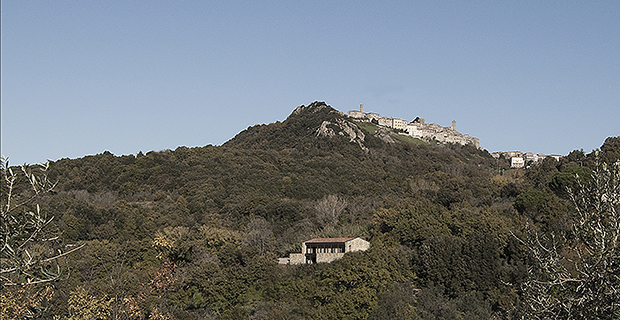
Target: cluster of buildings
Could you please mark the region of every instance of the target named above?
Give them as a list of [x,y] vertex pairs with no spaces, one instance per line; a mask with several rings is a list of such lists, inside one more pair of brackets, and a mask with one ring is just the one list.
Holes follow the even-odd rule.
[[279,258],[279,264],[306,264],[329,263],[343,257],[345,253],[359,251],[365,251],[370,248],[370,243],[358,237],[354,238],[315,238],[302,243],[302,253],[291,253],[288,258]]
[[456,121],[452,121],[452,127],[443,127],[434,123],[426,124],[424,118],[417,118],[413,121],[409,122],[400,118],[383,117],[376,113],[368,113],[364,112],[362,103],[359,110],[354,110],[348,111],[347,115],[355,120],[365,122],[372,122],[385,127],[400,130],[405,134],[429,142],[433,140],[442,143],[457,143],[462,145],[466,145],[470,144],[480,149],[479,143],[479,139],[470,136],[466,134],[464,135],[456,131]]
[[511,168],[522,168],[529,164],[537,163],[548,157],[552,157],[558,162],[561,157],[560,155],[555,155],[535,154],[531,152],[511,151],[504,152],[504,151],[490,153],[494,158],[498,159],[502,157],[506,159],[510,159],[511,164]]

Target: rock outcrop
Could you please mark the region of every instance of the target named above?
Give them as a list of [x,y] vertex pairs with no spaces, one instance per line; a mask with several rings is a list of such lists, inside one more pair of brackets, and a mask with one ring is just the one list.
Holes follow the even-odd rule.
[[363,131],[359,129],[357,125],[352,122],[342,119],[337,119],[333,122],[329,121],[323,121],[319,128],[316,131],[316,135],[319,137],[333,137],[337,135],[343,136],[348,138],[349,142],[353,142],[358,144],[366,153],[368,149],[363,143],[365,139],[365,135]]
[[393,133],[389,130],[385,128],[379,127],[375,133],[374,136],[382,140],[383,142],[388,143],[396,143],[396,140],[392,137]]

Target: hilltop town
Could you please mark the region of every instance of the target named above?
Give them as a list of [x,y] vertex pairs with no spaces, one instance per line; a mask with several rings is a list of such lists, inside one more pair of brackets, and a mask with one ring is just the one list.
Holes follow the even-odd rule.
[[383,117],[376,113],[368,113],[364,112],[364,107],[362,103],[359,110],[354,110],[348,111],[347,115],[357,121],[362,122],[371,122],[378,125],[403,131],[402,133],[427,142],[434,141],[441,143],[457,143],[463,145],[472,145],[481,150],[478,138],[472,137],[466,134],[462,134],[456,131],[456,121],[452,121],[452,127],[443,127],[434,123],[427,124],[423,118],[417,118],[410,122],[406,121],[401,118]]
[[[401,118],[385,117],[376,113],[368,112],[364,112],[364,105],[360,104],[360,110],[351,110],[347,112],[348,116],[359,122],[371,122],[384,127],[400,130],[402,134],[406,134],[412,137],[428,142],[435,141],[441,143],[457,143],[463,145],[472,145],[479,149],[482,149],[479,144],[479,139],[456,131],[456,121],[452,121],[452,126],[448,127],[443,127],[434,123],[426,123],[424,118],[417,118],[410,122],[406,121]],[[510,160],[511,168],[523,168],[530,164],[536,163],[550,156],[556,160],[560,159],[561,155],[555,155],[535,154],[531,152],[513,151],[498,151],[490,154],[496,159],[503,158]]]

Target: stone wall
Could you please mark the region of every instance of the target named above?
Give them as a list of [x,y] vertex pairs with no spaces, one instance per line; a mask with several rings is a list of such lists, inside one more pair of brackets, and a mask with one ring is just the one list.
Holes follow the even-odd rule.
[[345,243],[345,252],[349,252],[362,251],[368,250],[370,246],[370,243],[360,238],[355,238]]
[[316,256],[316,262],[319,263],[329,263],[334,261],[343,257],[345,253],[317,253]]
[[301,264],[306,263],[305,258],[305,254],[301,253],[291,253],[289,256],[289,263],[292,264]]

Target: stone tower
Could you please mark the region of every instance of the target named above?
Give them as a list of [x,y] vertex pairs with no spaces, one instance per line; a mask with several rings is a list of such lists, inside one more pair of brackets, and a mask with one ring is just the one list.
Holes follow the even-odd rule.
[[452,130],[456,131],[456,122],[454,119],[452,122]]
[[360,112],[364,113],[362,112],[364,112],[363,108],[363,104],[360,104]]

